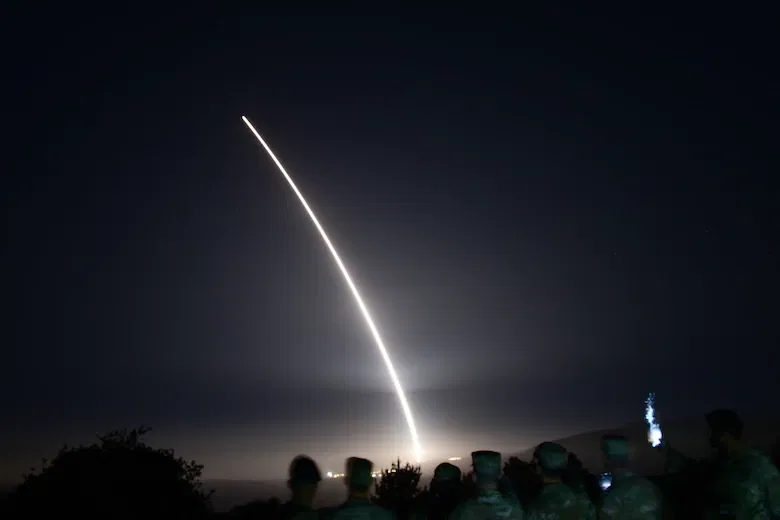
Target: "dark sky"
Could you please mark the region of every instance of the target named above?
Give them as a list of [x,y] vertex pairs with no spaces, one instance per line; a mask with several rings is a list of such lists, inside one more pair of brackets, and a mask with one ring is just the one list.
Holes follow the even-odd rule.
[[246,114],[270,143],[320,216],[372,309],[413,404],[426,457],[434,459],[482,448],[517,449],[556,436],[638,420],[646,391],[655,390],[666,417],[695,416],[713,407],[762,408],[762,400],[779,395],[778,294],[777,74],[772,55],[772,17],[760,12],[489,11],[463,6],[444,9],[294,9],[206,10],[7,13],[4,17],[6,167],[3,176],[5,347],[2,363],[1,471],[7,479],[64,441],[81,441],[106,428],[150,424],[156,441],[206,464],[207,477],[279,477],[290,457],[304,451],[336,470],[348,454],[365,454],[384,464],[393,456],[412,457],[409,436],[382,360],[331,257],[288,186],[239,118]]

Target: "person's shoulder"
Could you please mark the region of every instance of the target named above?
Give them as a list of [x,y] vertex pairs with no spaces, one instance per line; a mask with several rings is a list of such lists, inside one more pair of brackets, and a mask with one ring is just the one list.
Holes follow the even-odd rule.
[[297,512],[293,511],[286,516],[282,516],[282,518],[288,518],[292,520],[317,520],[321,518],[318,511],[312,510],[306,510],[304,511],[299,511]]
[[476,498],[469,498],[459,503],[450,514],[448,518],[451,519],[462,519],[469,518],[472,514],[474,512],[479,509],[485,509],[484,505],[479,503]]
[[635,488],[639,491],[641,495],[647,499],[656,498],[659,496],[660,490],[656,484],[648,478],[641,476],[636,476],[634,482]]
[[763,475],[773,476],[779,474],[778,469],[766,454],[756,449],[749,451],[748,458],[748,462],[752,470]]
[[339,506],[331,506],[329,507],[324,507],[316,510],[317,516],[320,519],[329,520],[335,517],[339,509]]
[[567,485],[562,483],[558,488],[558,493],[565,496],[570,497],[576,498],[578,496],[579,492],[571,487]]
[[464,511],[469,507],[468,504],[472,499],[467,499],[458,504],[450,513],[448,516],[448,520],[459,519],[464,518]]
[[395,518],[392,512],[388,510],[377,505],[373,505],[371,509],[371,518],[379,520],[389,520]]
[[569,502],[576,503],[577,499],[576,493],[568,486],[564,484],[556,484],[549,487],[545,496],[546,502],[553,502],[557,504],[565,504]]

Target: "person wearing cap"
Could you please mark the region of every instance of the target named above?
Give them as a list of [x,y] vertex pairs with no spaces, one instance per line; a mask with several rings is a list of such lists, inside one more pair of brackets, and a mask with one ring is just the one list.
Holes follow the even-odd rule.
[[633,473],[630,468],[632,456],[632,446],[626,437],[618,435],[607,435],[602,438],[601,446],[605,461],[606,470],[612,474],[612,484],[606,493],[599,514],[599,519],[626,520],[658,520],[662,519],[663,511],[660,490],[650,481]]
[[550,442],[546,442],[538,446],[534,453],[534,460],[543,485],[541,492],[529,505],[526,516],[530,520],[578,520],[582,519],[580,506],[576,494],[570,487],[563,483],[563,477],[568,465],[568,454],[565,448],[558,444]]
[[429,488],[429,498],[423,509],[415,512],[412,517],[415,520],[443,520],[448,518],[450,514],[457,506],[461,499],[462,489],[462,471],[456,466],[446,462],[438,465],[434,471],[434,475]]
[[710,430],[709,440],[716,454],[715,460],[716,472],[714,490],[716,513],[742,519],[761,519],[780,518],[780,473],[768,456],[750,447],[742,441],[743,424],[737,413],[731,410],[720,409],[707,414],[705,418]]
[[373,463],[365,458],[351,457],[346,460],[346,468],[344,480],[348,490],[348,499],[338,507],[321,510],[320,517],[329,520],[359,519],[364,520],[393,520],[393,513],[373,503],[371,499],[371,493],[374,482],[373,471]]
[[317,490],[318,486],[322,479],[319,469],[315,461],[305,455],[300,455],[291,462],[289,469],[289,475],[288,486],[292,493],[291,499],[280,507],[278,511],[277,518],[284,519],[291,519],[304,513],[309,513],[313,512],[313,503]]
[[522,506],[513,493],[502,493],[499,489],[499,481],[501,480],[502,466],[501,454],[493,451],[477,451],[472,453],[472,460],[477,489],[477,496],[458,505],[449,516],[449,520],[485,520],[497,518],[512,520],[522,520],[524,516]]

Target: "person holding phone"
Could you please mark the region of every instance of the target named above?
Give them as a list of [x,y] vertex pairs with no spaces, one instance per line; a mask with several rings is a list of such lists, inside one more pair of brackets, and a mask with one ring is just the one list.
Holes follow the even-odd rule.
[[567,450],[557,443],[545,442],[536,449],[534,455],[534,460],[543,485],[541,492],[529,505],[527,516],[528,520],[584,520],[584,516],[577,496],[573,489],[564,483],[565,472],[567,471],[569,459]]
[[626,437],[618,435],[608,435],[603,437],[601,445],[607,472],[611,474],[612,480],[609,491],[605,496],[599,512],[599,519],[624,520],[661,520],[663,513],[661,495],[660,490],[650,481],[633,473],[631,469],[632,446]]

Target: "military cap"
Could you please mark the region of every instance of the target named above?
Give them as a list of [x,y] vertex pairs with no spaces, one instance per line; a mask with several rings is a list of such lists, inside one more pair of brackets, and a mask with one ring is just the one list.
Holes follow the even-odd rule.
[[455,481],[460,482],[461,478],[461,470],[455,465],[446,462],[440,464],[435,468],[434,475],[434,480],[437,482]]
[[298,484],[315,484],[321,481],[322,479],[320,472],[315,461],[308,457],[303,455],[298,455],[291,463],[289,469],[289,477],[292,482]]
[[710,428],[716,432],[727,433],[731,434],[737,437],[741,435],[743,428],[743,424],[738,414],[734,410],[719,409],[708,413],[705,417],[707,423]]
[[349,457],[346,462],[346,478],[350,485],[361,487],[369,487],[373,482],[372,472],[373,468],[373,463],[369,460],[357,457]]
[[501,454],[493,451],[476,451],[471,453],[475,475],[486,478],[498,478],[501,473]]
[[536,452],[536,456],[541,467],[548,470],[556,470],[565,469],[568,465],[568,453],[564,447],[556,443],[548,442],[543,442],[538,448]]
[[601,446],[603,454],[608,458],[613,459],[625,459],[631,457],[631,443],[626,437],[619,435],[606,435],[602,437]]

